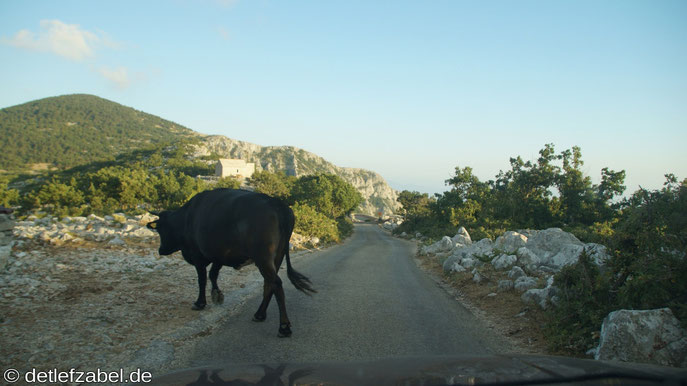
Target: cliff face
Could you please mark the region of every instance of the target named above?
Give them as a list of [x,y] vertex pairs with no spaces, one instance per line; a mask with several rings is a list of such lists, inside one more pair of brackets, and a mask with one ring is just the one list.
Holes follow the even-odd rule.
[[196,149],[196,156],[215,154],[225,158],[239,158],[256,164],[256,171],[265,170],[272,172],[283,171],[289,175],[300,176],[318,173],[329,173],[337,175],[353,185],[362,195],[364,199],[357,212],[370,215],[376,215],[381,209],[386,215],[397,211],[400,206],[396,200],[397,192],[393,190],[379,174],[363,169],[339,167],[312,153],[290,146],[262,146],[232,139],[223,136],[215,135],[213,136],[204,136],[201,144]]

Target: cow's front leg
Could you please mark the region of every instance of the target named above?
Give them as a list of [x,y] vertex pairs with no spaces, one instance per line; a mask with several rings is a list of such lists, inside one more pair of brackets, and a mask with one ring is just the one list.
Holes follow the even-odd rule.
[[198,298],[192,307],[192,310],[201,310],[205,308],[206,304],[206,299],[205,294],[207,278],[206,266],[201,264],[196,264],[195,266],[197,273],[198,277],[199,293]]
[[214,262],[210,270],[209,275],[212,287],[211,292],[211,298],[214,304],[222,304],[224,300],[223,292],[219,288],[217,282],[219,272],[222,266],[220,263]]

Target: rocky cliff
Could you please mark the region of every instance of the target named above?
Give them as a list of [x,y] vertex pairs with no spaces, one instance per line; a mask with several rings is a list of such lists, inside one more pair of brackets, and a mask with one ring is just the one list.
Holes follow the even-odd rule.
[[378,173],[362,169],[339,167],[312,153],[292,146],[262,146],[217,135],[204,136],[201,144],[196,147],[196,156],[209,155],[213,154],[221,157],[242,159],[256,164],[256,170],[266,170],[271,172],[284,171],[289,175],[300,176],[318,173],[331,173],[339,176],[353,185],[363,195],[364,201],[357,212],[365,214],[374,215],[380,210],[389,215],[398,209],[397,194]]

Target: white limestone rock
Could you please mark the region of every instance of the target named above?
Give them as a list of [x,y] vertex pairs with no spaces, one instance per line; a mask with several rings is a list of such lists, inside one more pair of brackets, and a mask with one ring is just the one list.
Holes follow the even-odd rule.
[[547,309],[549,305],[549,295],[550,289],[548,288],[539,289],[535,288],[531,288],[526,291],[521,295],[521,299],[524,303],[529,304],[534,304],[538,305],[541,309]]
[[479,283],[483,281],[483,277],[482,276],[477,270],[473,270],[473,280],[475,283]]
[[514,282],[511,280],[500,280],[498,283],[498,291],[502,292],[505,291],[509,291],[514,289]]
[[518,266],[513,266],[509,272],[508,273],[508,277],[513,280],[515,280],[519,278],[520,277],[526,276],[525,271],[524,273],[523,269]]
[[565,232],[558,228],[550,228],[538,232],[532,237],[528,239],[526,248],[537,256],[542,264],[557,268],[576,262],[580,252],[585,245],[570,233]]
[[515,280],[514,287],[514,288],[520,292],[524,292],[537,286],[537,281],[535,278],[527,276],[521,276],[523,277],[519,277]]
[[126,245],[126,242],[119,237],[120,236],[116,236],[109,241],[108,242],[109,245],[122,246]]
[[454,244],[450,237],[445,236],[440,240],[433,244],[426,246],[421,247],[421,253],[426,255],[429,254],[435,254],[441,252],[450,251],[454,246]]
[[514,255],[509,255],[503,254],[498,256],[491,260],[492,266],[497,270],[505,270],[517,262],[517,257]]
[[517,232],[511,231],[507,231],[502,235],[498,237],[494,243],[494,248],[499,250],[507,254],[513,254],[519,249],[526,246],[528,240],[527,237]]
[[516,253],[518,260],[522,267],[526,268],[530,272],[535,272],[541,264],[541,259],[533,252],[526,247],[521,247]]
[[595,354],[595,360],[615,360],[619,361],[648,363],[667,366],[687,367],[687,332],[682,327],[669,308],[650,310],[620,310],[612,312],[605,318],[601,327],[600,341]]
[[461,244],[465,246],[472,244],[472,241],[469,234],[465,228],[464,227],[460,227],[457,232],[455,236],[451,239],[455,243]]
[[607,248],[603,245],[594,243],[588,243],[584,245],[587,253],[597,265],[602,266],[606,264],[610,258]]
[[129,236],[143,238],[147,238],[154,237],[156,236],[156,232],[150,230],[145,227],[141,227],[129,233]]
[[451,250],[448,258],[444,261],[443,268],[445,272],[450,272],[453,264],[457,262],[460,263],[465,259],[470,258],[476,260],[475,265],[479,265],[479,257],[491,255],[492,251],[492,241],[486,238],[468,246],[458,245]]
[[466,269],[473,268],[478,265],[479,262],[480,261],[472,258],[463,258],[460,264]]

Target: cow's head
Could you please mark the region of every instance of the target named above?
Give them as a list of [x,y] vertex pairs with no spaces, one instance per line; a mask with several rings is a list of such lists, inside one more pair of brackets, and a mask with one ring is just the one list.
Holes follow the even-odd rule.
[[170,217],[171,211],[163,211],[160,213],[150,213],[159,216],[158,220],[150,222],[146,225],[149,229],[157,231],[160,237],[159,255],[169,255],[181,249],[181,242],[178,230],[176,229],[180,224],[174,224]]

